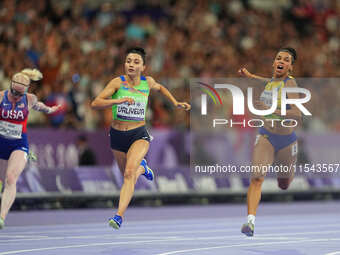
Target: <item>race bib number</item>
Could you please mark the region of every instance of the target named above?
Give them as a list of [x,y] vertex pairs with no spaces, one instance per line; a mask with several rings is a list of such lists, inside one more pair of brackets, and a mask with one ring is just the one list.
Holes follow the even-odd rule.
[[0,121],[0,135],[1,135],[7,138],[14,139],[21,139],[22,137],[22,125],[3,121]]
[[124,120],[143,121],[145,118],[145,111],[146,107],[145,102],[134,102],[136,103],[130,105],[126,102],[117,106],[117,118]]

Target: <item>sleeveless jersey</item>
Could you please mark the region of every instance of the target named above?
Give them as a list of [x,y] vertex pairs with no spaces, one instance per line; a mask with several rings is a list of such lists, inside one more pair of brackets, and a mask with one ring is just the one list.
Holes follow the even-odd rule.
[[113,105],[112,108],[113,120],[129,121],[144,121],[146,113],[148,101],[148,98],[150,90],[146,78],[142,75],[140,79],[140,84],[132,88],[128,87],[128,84],[124,76],[120,76],[122,82],[120,87],[116,93],[112,95],[112,99],[118,99],[126,97],[133,98],[135,102],[130,105],[126,102],[117,105],[117,104]]
[[[22,139],[22,134],[26,134],[27,126],[27,120],[29,112],[28,109],[28,104],[27,95],[25,94],[18,102],[14,103],[10,102],[8,98],[8,90],[5,90],[3,98],[0,104],[0,135],[6,138],[11,139]],[[14,106],[13,108],[13,104],[15,104]]]
[[[281,93],[282,89],[285,85],[286,82],[290,79],[295,79],[291,76],[289,76],[285,79],[280,81],[273,81],[273,79],[266,84],[265,88],[260,97],[260,101],[264,102],[264,104],[270,108],[273,102],[273,90],[277,90],[278,94],[277,101],[277,109],[281,109]],[[264,116],[265,118],[278,119],[282,119],[282,117],[275,114],[272,114]],[[291,105],[287,105],[287,109],[289,109]]]

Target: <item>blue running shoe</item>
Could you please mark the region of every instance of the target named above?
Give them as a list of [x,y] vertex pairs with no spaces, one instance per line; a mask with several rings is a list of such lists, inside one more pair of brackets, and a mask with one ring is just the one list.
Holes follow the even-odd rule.
[[114,228],[117,229],[119,229],[121,227],[122,221],[122,217],[118,215],[115,215],[115,216],[109,219],[109,225]]
[[151,181],[154,179],[154,174],[152,170],[147,165],[147,163],[146,159],[143,159],[141,162],[141,167],[142,165],[145,170],[145,173],[141,175],[144,175],[146,178],[147,179]]
[[244,224],[241,229],[241,232],[247,236],[249,236],[249,237],[254,235],[254,224],[253,224],[249,222],[249,223]]

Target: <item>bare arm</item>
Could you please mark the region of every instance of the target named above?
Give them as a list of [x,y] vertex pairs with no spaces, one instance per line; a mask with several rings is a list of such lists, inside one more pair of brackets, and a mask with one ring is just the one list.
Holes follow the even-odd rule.
[[186,110],[190,110],[191,108],[190,104],[189,104],[185,102],[178,102],[170,92],[167,88],[160,84],[155,81],[152,77],[148,76],[147,79],[150,89],[156,90],[158,91],[171,101],[175,107],[178,107],[183,108]]
[[242,76],[253,79],[256,79],[262,81],[266,83],[270,81],[270,79],[268,78],[263,77],[250,73],[246,68],[243,68],[239,69],[238,73]]
[[43,112],[49,114],[56,112],[61,106],[61,105],[54,106],[52,107],[46,106],[43,102],[39,101],[38,101],[37,97],[33,94],[28,94],[28,100],[29,108],[31,108],[37,111]]
[[112,99],[111,97],[120,87],[120,78],[113,78],[107,85],[100,93],[91,103],[91,107],[95,109],[103,109],[111,107],[115,104],[120,104],[124,102],[129,102],[127,103],[131,104],[135,101],[131,98]]

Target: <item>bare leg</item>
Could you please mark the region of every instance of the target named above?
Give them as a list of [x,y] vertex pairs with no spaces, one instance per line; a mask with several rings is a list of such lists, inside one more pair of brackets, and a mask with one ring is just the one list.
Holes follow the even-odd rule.
[[[114,155],[114,157],[117,161],[117,163],[119,167],[121,173],[124,177],[124,173],[127,159],[127,154],[123,152],[115,150],[112,150]],[[139,166],[137,172],[136,183],[138,179],[138,177],[142,174],[144,174],[145,170],[142,166]]]
[[27,156],[26,152],[19,150],[15,150],[17,151],[13,151],[8,161],[8,166],[6,172],[5,187],[4,191],[2,195],[1,205],[1,209],[0,218],[5,219],[15,199],[16,195],[16,183],[20,175],[25,167],[27,160]]
[[7,165],[7,160],[4,160],[0,159],[0,194],[2,191],[2,187],[4,186],[5,180],[5,176],[7,167],[8,163]]
[[259,166],[259,172],[253,174],[248,190],[247,197],[248,215],[256,215],[256,211],[258,206],[261,199],[261,192],[262,184],[264,180],[265,173],[262,166],[267,166],[272,164],[274,160],[274,148],[266,138],[262,136],[260,136],[254,148],[252,163],[252,166]]
[[124,175],[124,171],[126,163],[126,153],[121,151],[116,150],[112,150],[114,157],[117,162],[119,168],[122,175]]
[[123,216],[130,202],[133,195],[134,191],[135,184],[140,174],[144,173],[144,169],[139,165],[146,154],[149,148],[149,142],[144,140],[136,140],[131,146],[127,154],[127,158],[126,163],[124,174],[124,182],[122,188],[121,188],[119,205],[117,214],[120,216]]
[[281,165],[290,171],[281,172],[279,173],[277,178],[278,182],[278,186],[283,190],[289,189],[288,188],[294,177],[294,169],[293,165],[296,163],[297,159],[297,151],[298,153],[297,141],[277,152],[276,159],[277,159],[275,163],[277,165]]

